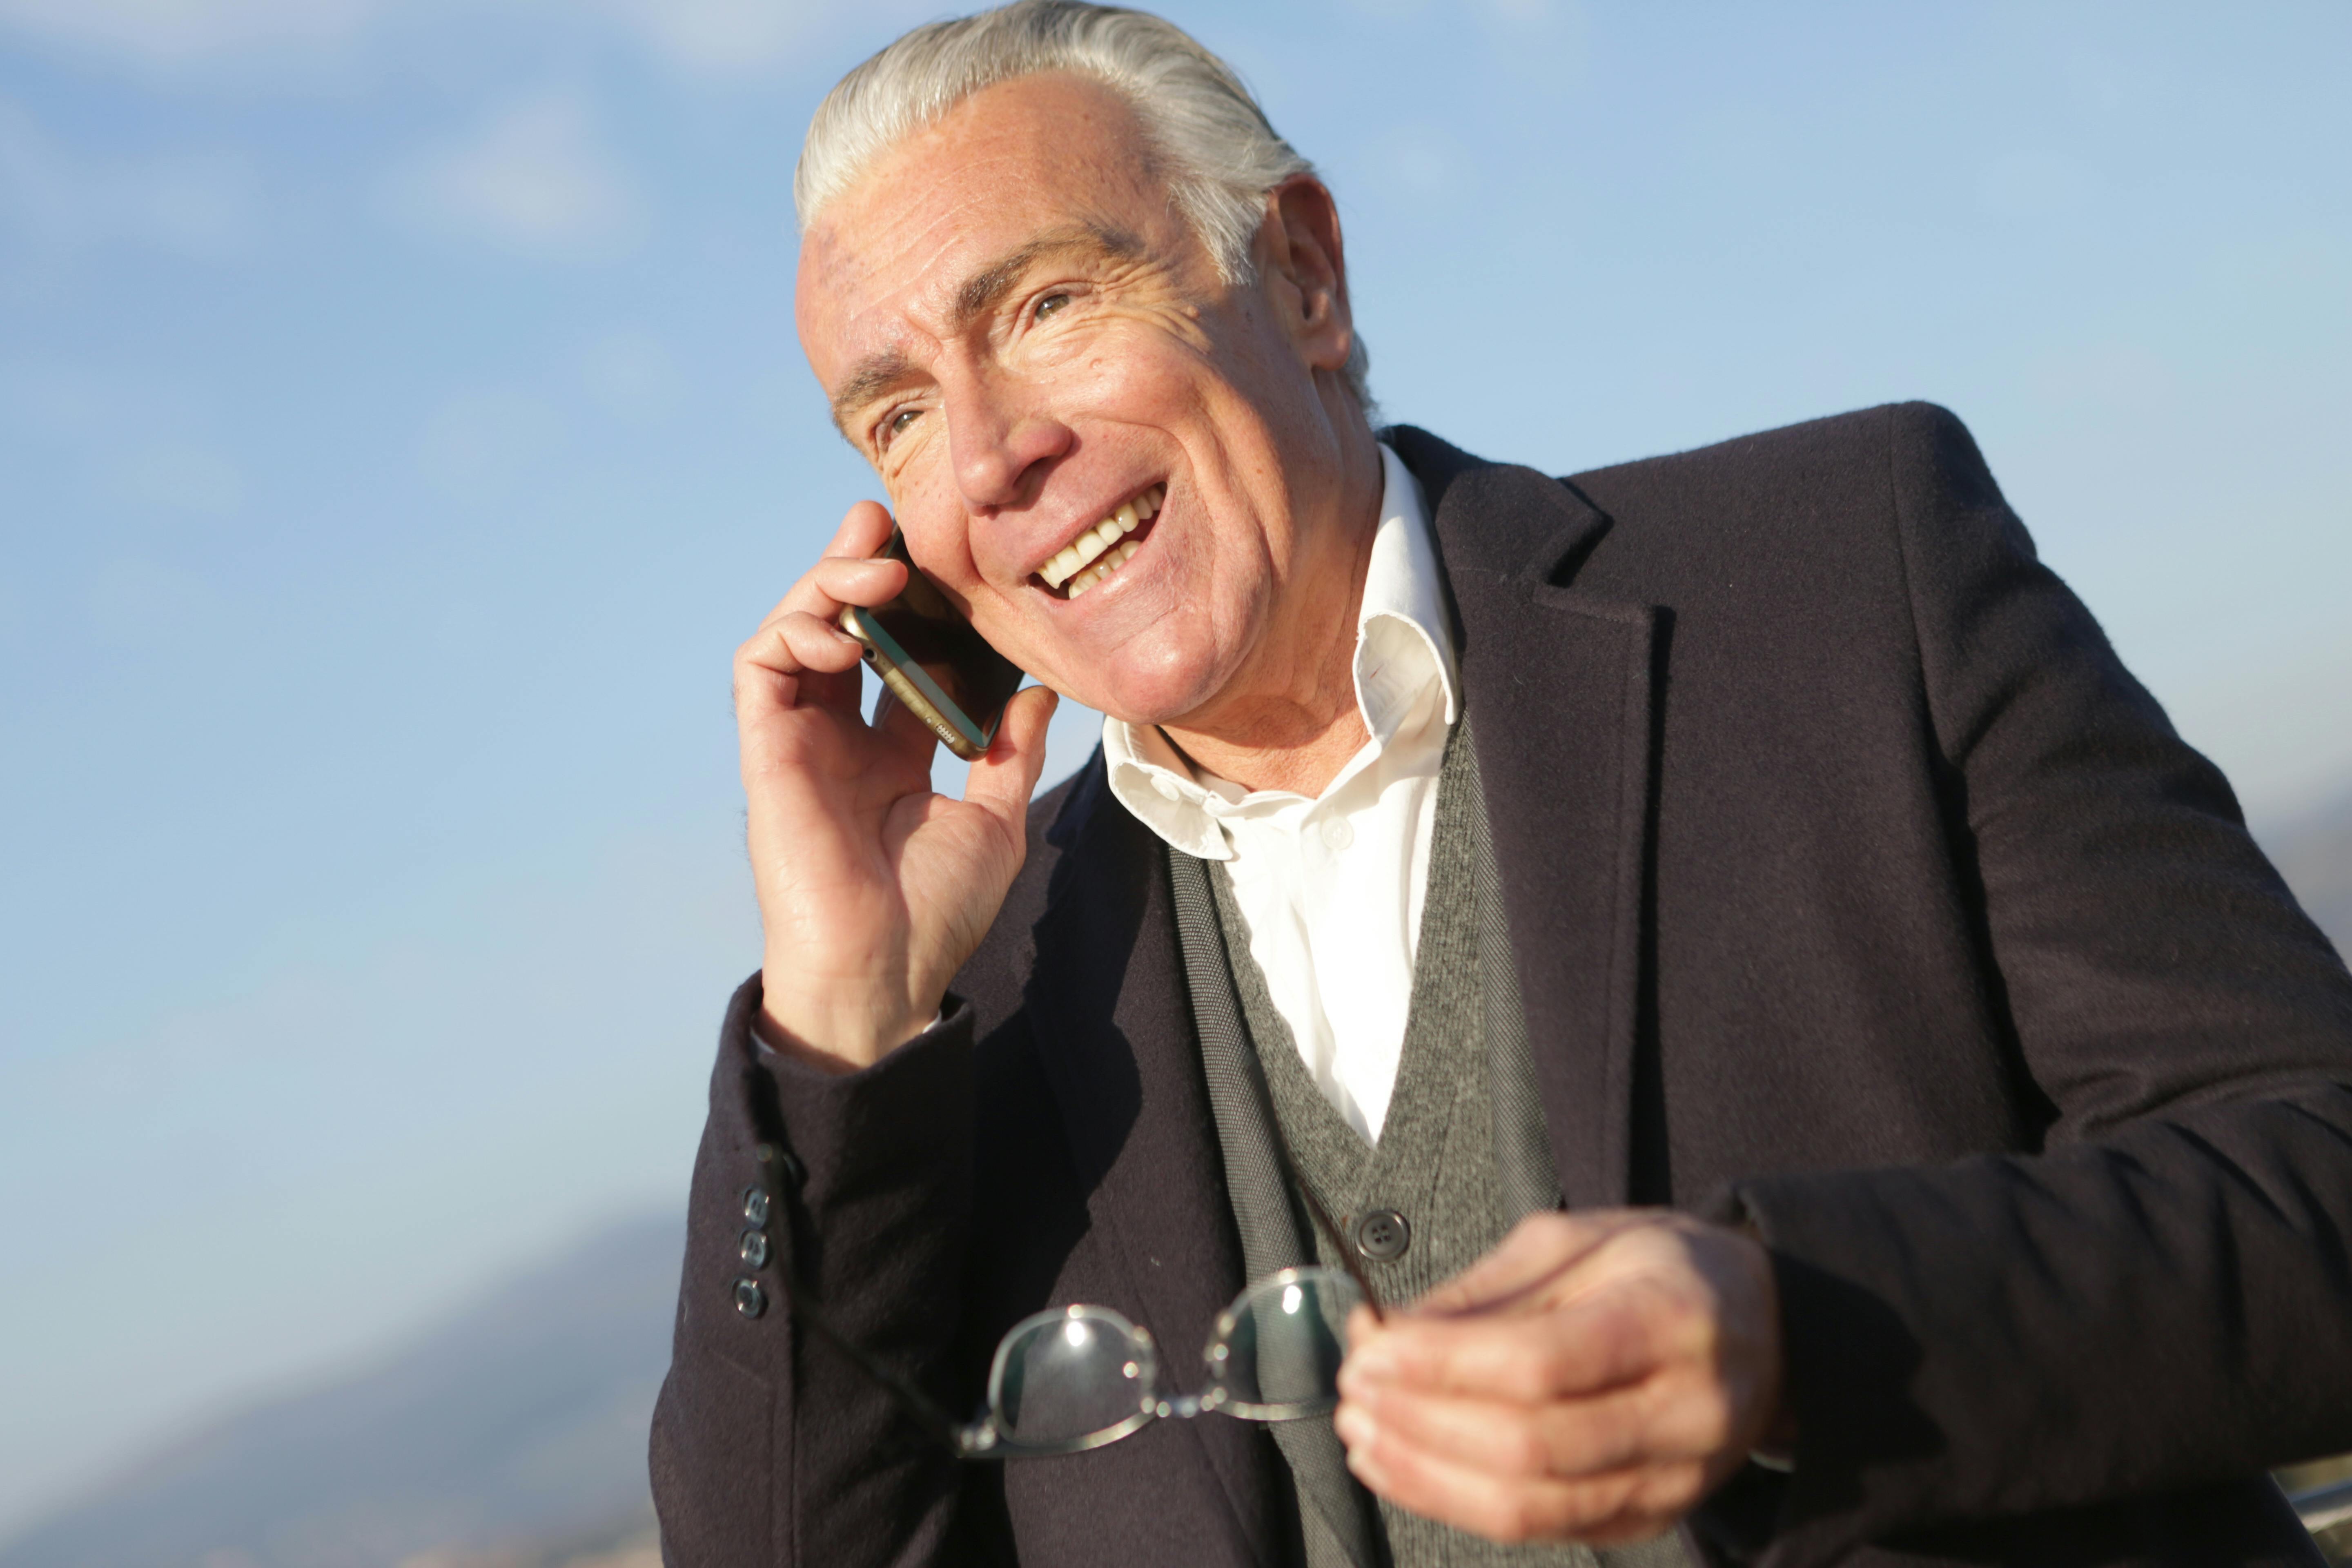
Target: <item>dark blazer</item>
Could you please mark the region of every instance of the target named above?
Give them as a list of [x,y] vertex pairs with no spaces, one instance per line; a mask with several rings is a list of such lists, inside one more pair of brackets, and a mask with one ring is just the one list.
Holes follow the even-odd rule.
[[[1549,1139],[1571,1205],[1674,1204],[1752,1223],[1774,1252],[1801,1442],[1792,1480],[1748,1469],[1693,1521],[1708,1555],[1773,1563],[2285,1563],[2318,1561],[2263,1468],[2352,1447],[2352,983],[2251,841],[2221,775],[2184,743],[2032,547],[1957,420],[1918,405],[1869,411],[1563,480],[1472,458],[1416,430],[1390,435],[1427,490],[1447,577]],[[695,1183],[674,1364],[655,1421],[653,1474],[673,1568],[936,1563],[1281,1564],[1297,1550],[1286,1469],[1262,1430],[1223,1417],[1163,1422],[1089,1455],[993,1465],[953,1461],[793,1314],[741,1248],[744,1188],[778,1189],[766,1233],[866,1347],[969,1411],[997,1334],[1047,1304],[1111,1305],[1150,1328],[1180,1387],[1242,1273],[1178,957],[1161,846],[1108,795],[1100,757],[1034,806],[1030,857],[940,1027],[851,1078],[762,1066],[748,1034],[757,982],[729,1010]]]

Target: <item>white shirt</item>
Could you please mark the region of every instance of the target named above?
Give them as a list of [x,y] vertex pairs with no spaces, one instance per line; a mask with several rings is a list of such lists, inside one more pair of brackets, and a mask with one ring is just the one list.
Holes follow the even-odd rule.
[[1417,482],[1394,452],[1383,445],[1384,492],[1359,616],[1352,684],[1370,739],[1317,798],[1284,791],[1248,792],[1214,775],[1195,774],[1158,730],[1106,718],[1103,742],[1110,790],[1128,810],[1179,851],[1226,863],[1236,900],[1249,925],[1249,950],[1315,1083],[1339,1112],[1368,1140],[1377,1140],[1394,1085],[1410,1001],[1443,747],[1460,706],[1450,632],[1425,504]]

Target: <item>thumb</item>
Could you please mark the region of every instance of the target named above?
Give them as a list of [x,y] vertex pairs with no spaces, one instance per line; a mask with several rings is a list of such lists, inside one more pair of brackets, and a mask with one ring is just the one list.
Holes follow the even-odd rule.
[[966,803],[981,806],[1009,824],[1019,827],[1045,763],[1049,722],[1058,705],[1058,694],[1047,688],[1034,687],[1017,692],[1008,704],[986,756],[971,765],[963,798]]
[[1413,1304],[1413,1312],[1427,1315],[1455,1315],[1504,1310],[1542,1288],[1595,1250],[1617,1228],[1604,1218],[1598,1223],[1589,1215],[1553,1211],[1528,1215],[1517,1224],[1498,1246],[1449,1281],[1438,1285]]

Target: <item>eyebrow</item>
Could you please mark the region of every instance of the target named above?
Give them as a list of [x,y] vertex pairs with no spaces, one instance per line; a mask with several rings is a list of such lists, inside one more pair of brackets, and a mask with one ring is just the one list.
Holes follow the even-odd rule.
[[[1037,261],[1054,254],[1078,253],[1100,259],[1129,259],[1141,253],[1144,245],[1137,236],[1105,224],[1089,222],[1050,231],[983,266],[956,287],[947,327],[950,335],[965,331],[974,321],[994,310]],[[848,416],[913,375],[918,368],[902,350],[890,347],[865,356],[829,399],[835,426],[849,439]]]

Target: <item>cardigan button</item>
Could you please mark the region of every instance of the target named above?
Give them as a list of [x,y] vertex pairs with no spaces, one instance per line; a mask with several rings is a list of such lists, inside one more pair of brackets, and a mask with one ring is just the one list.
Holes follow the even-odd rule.
[[739,1256],[744,1267],[755,1271],[766,1266],[771,1253],[770,1241],[765,1233],[757,1229],[746,1229],[739,1239]]
[[756,1320],[763,1314],[766,1305],[765,1294],[758,1281],[747,1277],[738,1279],[733,1287],[733,1297],[736,1309],[742,1317],[748,1320]]
[[744,1220],[753,1226],[763,1226],[768,1221],[770,1211],[770,1196],[764,1188],[755,1185],[745,1188],[741,1194],[741,1213]]
[[1362,1257],[1374,1261],[1391,1261],[1403,1255],[1410,1246],[1410,1228],[1404,1216],[1391,1208],[1369,1211],[1357,1220],[1354,1229],[1355,1245]]

